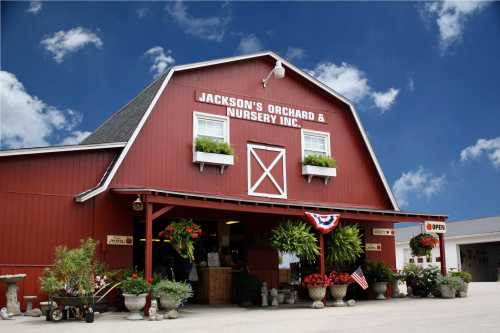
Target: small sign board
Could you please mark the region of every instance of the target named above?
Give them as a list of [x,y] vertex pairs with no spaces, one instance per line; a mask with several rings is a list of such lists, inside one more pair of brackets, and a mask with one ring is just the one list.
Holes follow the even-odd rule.
[[365,248],[366,251],[382,251],[382,248],[381,243],[366,243]]
[[372,229],[373,235],[382,236],[394,236],[394,229],[390,228],[374,228]]
[[107,245],[119,245],[132,246],[133,244],[133,238],[132,236],[116,235],[107,235]]
[[425,231],[427,232],[442,233],[446,233],[446,225],[444,222],[436,221],[425,221]]

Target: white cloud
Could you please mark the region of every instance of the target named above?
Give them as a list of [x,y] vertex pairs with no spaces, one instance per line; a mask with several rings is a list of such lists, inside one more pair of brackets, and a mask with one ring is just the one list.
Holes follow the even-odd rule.
[[0,71],[0,146],[8,148],[14,148],[38,146],[44,146],[49,145],[49,140],[51,136],[55,136],[64,135],[71,131],[81,122],[82,118],[81,114],[72,110],[60,110],[53,106],[48,105],[44,102],[35,96],[28,94],[23,85],[13,74],[5,71]]
[[422,11],[424,15],[436,20],[440,35],[440,45],[443,54],[448,47],[458,42],[462,39],[464,27],[467,21],[475,14],[479,13],[488,3],[484,1],[444,1],[440,2],[424,3]]
[[145,7],[141,8],[138,8],[136,11],[136,13],[139,18],[143,18],[149,14],[150,12],[149,8]]
[[387,111],[393,104],[394,103],[397,96],[398,96],[399,90],[394,88],[390,88],[387,92],[384,93],[380,92],[374,92],[372,93],[372,97],[376,106],[383,112]]
[[363,71],[352,65],[343,62],[340,66],[329,62],[319,63],[313,70],[307,71],[313,76],[344,96],[356,103],[369,98],[373,104],[383,112],[387,111],[394,103],[399,91],[399,90],[391,87],[386,93],[376,91],[369,85],[367,76]]
[[240,54],[248,54],[257,52],[262,50],[263,46],[260,40],[253,34],[249,34],[251,35],[246,35],[241,38],[239,44],[237,48],[237,53]]
[[226,11],[225,14],[221,16],[205,17],[195,17],[189,14],[186,5],[181,1],[177,1],[165,7],[167,11],[186,33],[207,40],[213,40],[219,42],[223,39],[228,25],[231,19],[229,12],[225,9],[229,7],[226,2],[222,7]]
[[38,14],[38,13],[42,8],[42,2],[40,1],[31,1],[28,10],[27,8],[27,12],[34,14]]
[[415,85],[413,77],[409,77],[408,82],[408,89],[411,93],[412,92],[415,90]]
[[146,51],[144,55],[148,56],[153,63],[150,68],[150,70],[153,74],[155,78],[159,76],[164,72],[175,64],[175,60],[172,55],[172,51],[167,49],[166,54],[162,46],[155,46]]
[[286,52],[285,54],[285,58],[292,62],[300,60],[304,58],[306,54],[304,49],[300,48],[292,47],[288,47]]
[[417,168],[418,169],[402,173],[399,179],[396,180],[393,186],[393,191],[398,203],[401,207],[408,206],[409,202],[410,196],[415,195],[418,197],[424,197],[429,198],[442,190],[445,184],[445,175],[435,176],[421,166]]
[[66,55],[77,51],[88,45],[93,44],[99,49],[103,44],[102,40],[94,33],[83,27],[77,27],[67,31],[59,31],[50,36],[45,37],[41,42],[47,51],[53,54],[53,57],[56,62],[61,63]]
[[487,154],[488,158],[491,162],[496,168],[500,168],[500,137],[492,139],[478,139],[476,144],[467,147],[461,151],[460,155],[461,161],[465,161],[479,158],[483,153]]
[[85,131],[81,131],[77,130],[71,132],[70,135],[63,139],[60,143],[62,145],[74,145],[78,144],[90,135],[93,132]]

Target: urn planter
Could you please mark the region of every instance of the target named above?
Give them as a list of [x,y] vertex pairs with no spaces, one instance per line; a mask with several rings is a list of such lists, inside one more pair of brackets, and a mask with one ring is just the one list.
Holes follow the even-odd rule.
[[387,290],[387,286],[388,282],[375,282],[372,286],[374,292],[375,292],[377,301],[378,300],[384,300],[386,299],[385,294]]
[[331,177],[336,177],[336,168],[324,167],[315,166],[311,165],[302,165],[302,175],[307,176],[308,183],[310,183],[312,179],[312,177],[316,176],[319,177],[323,177],[326,185]]
[[179,307],[180,303],[181,302],[177,299],[168,294],[161,294],[160,297],[160,302],[161,306],[169,312],[171,310],[177,309]]
[[457,297],[467,297],[468,291],[468,283],[461,279],[461,281],[460,288],[457,289],[456,294]]
[[224,168],[228,166],[234,165],[234,156],[225,154],[209,153],[198,151],[193,151],[193,163],[199,164],[200,172],[204,172],[203,171],[205,164],[219,166],[220,168],[220,173],[223,174]]
[[333,306],[336,307],[341,307],[346,306],[346,304],[343,300],[347,293],[348,284],[332,284],[330,287],[330,291],[332,296],[334,300]]
[[148,294],[146,293],[137,295],[131,294],[127,294],[123,293],[126,308],[130,311],[130,315],[127,316],[126,319],[131,320],[142,320],[144,319],[142,314],[141,311],[144,307],[146,304],[146,298]]
[[308,288],[308,292],[310,297],[313,301],[312,306],[312,308],[319,309],[324,308],[323,298],[324,299],[326,295],[326,287],[315,287],[313,288]]
[[456,289],[452,288],[450,285],[445,285],[441,284],[440,287],[441,297],[444,298],[455,298],[456,293]]

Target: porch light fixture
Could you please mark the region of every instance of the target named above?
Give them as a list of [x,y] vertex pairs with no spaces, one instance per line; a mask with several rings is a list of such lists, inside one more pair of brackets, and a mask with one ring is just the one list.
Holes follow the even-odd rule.
[[240,221],[234,220],[230,221],[226,221],[225,224],[227,225],[236,224],[240,223]]
[[282,65],[282,62],[279,60],[277,60],[275,66],[269,73],[266,77],[266,78],[262,80],[263,87],[266,88],[268,82],[273,74],[276,79],[281,79],[285,77],[285,69]]
[[136,199],[132,204],[132,209],[135,211],[142,211],[144,209],[144,205],[139,195],[138,195]]

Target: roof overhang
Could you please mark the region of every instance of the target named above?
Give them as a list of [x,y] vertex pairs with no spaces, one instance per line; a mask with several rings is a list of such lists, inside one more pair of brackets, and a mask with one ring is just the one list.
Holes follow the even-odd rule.
[[290,69],[306,80],[347,105],[352,114],[367,149],[394,210],[399,212],[399,207],[384,174],[357,113],[352,102],[326,85],[273,52],[268,51],[253,54],[213,60],[184,65],[175,66],[169,71],[156,95],[150,104],[130,138],[110,170],[105,176],[102,182],[95,187],[79,194],[74,198],[78,202],[83,202],[105,191],[109,186],[113,178],[141,130],[153,109],[175,72],[183,71],[223,64],[267,56],[277,60],[281,61],[284,66]]
[[304,215],[304,211],[312,211],[320,213],[337,213],[341,214],[342,218],[358,220],[381,222],[423,222],[428,220],[439,221],[446,221],[447,216],[430,214],[356,207],[348,207],[331,205],[327,205],[305,202],[274,202],[255,200],[251,200],[240,198],[206,194],[171,191],[159,189],[145,188],[113,188],[111,192],[121,195],[129,195],[133,196],[144,195],[144,201],[152,203],[188,207],[232,211],[293,216],[300,217]]
[[27,155],[38,154],[55,153],[64,152],[83,151],[92,150],[107,149],[122,148],[126,146],[127,142],[117,142],[113,143],[94,144],[86,145],[78,145],[56,146],[42,147],[30,148],[26,148],[7,150],[0,151],[0,157],[12,156]]

